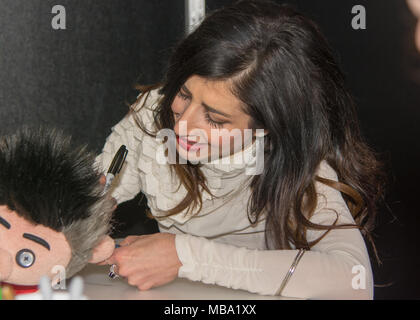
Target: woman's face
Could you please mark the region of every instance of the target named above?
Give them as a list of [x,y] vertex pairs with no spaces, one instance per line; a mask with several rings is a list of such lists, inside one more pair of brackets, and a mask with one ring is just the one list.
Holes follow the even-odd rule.
[[252,132],[249,128],[251,117],[241,110],[241,101],[232,94],[229,89],[229,85],[227,81],[211,81],[204,78],[194,75],[187,80],[175,97],[171,106],[173,112],[175,123],[174,131],[177,136],[177,143],[176,147],[180,156],[191,161],[209,161],[229,155],[241,150],[252,142]]
[[420,51],[420,0],[407,0],[408,5],[411,10],[418,20],[415,33],[415,42],[417,50]]

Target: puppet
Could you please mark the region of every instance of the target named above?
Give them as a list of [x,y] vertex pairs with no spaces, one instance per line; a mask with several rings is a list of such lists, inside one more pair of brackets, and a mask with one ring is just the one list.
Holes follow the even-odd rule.
[[94,167],[95,155],[87,151],[86,146],[75,146],[69,137],[58,131],[44,128],[32,129],[25,128],[13,135],[0,138],[0,281],[14,286],[16,292],[28,292],[25,286],[36,286],[44,275],[54,279],[57,266],[65,269],[65,278],[70,278],[89,263],[98,263],[110,257],[115,247],[115,243],[108,235],[111,228],[111,220],[114,203],[108,194],[103,195],[103,186],[100,182],[101,173]]

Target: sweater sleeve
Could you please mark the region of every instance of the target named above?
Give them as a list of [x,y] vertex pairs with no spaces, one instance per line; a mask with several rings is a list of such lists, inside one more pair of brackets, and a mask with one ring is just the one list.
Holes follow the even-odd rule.
[[[182,264],[177,276],[196,281],[223,286],[235,289],[240,289],[263,295],[275,295],[299,250],[267,250],[251,249],[218,242],[187,234],[176,234],[175,239],[177,253]],[[355,228],[333,229],[326,236],[303,255],[292,276],[283,291],[281,296],[308,299],[373,299],[373,277],[369,258],[363,238],[359,230]],[[332,225],[339,216],[337,223],[355,223],[339,192],[329,188],[325,201],[320,202],[315,213],[310,220],[316,224]],[[307,233],[308,241],[316,239],[326,231],[310,229]]]
[[121,145],[125,145],[128,151],[126,160],[120,172],[113,182],[110,191],[111,196],[115,198],[118,204],[129,200],[135,197],[140,191],[139,175],[136,170],[137,156],[141,147],[140,143],[136,144],[133,143],[133,130],[127,130],[127,128],[132,128],[132,116],[127,116],[112,128],[112,133],[107,138],[101,154],[97,156],[96,163],[100,170],[105,174],[112,161],[113,158]]
[[[105,174],[115,154],[122,145],[125,145],[128,151],[126,160],[120,172],[113,182],[110,191],[111,196],[115,198],[118,204],[129,200],[135,197],[142,189],[142,183],[139,172],[139,165],[141,162],[139,158],[142,153],[143,143],[146,134],[138,125],[136,118],[140,120],[143,124],[147,123],[145,128],[149,130],[152,123],[150,108],[156,100],[156,92],[153,91],[150,98],[144,97],[136,103],[135,109],[139,110],[135,114],[129,113],[111,129],[111,133],[107,138],[101,153],[96,158],[95,163],[97,168]],[[137,108],[143,104],[145,98],[147,100],[143,108]]]

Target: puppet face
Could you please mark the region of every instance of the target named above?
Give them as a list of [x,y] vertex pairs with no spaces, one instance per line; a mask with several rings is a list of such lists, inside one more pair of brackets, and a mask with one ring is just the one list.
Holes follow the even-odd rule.
[[71,259],[71,248],[63,234],[41,225],[34,225],[23,218],[13,211],[9,210],[6,206],[0,205],[0,281],[6,282],[19,285],[34,285],[38,284],[39,280],[43,275],[47,275],[51,278],[57,275],[52,273],[53,267],[57,265],[66,267]]

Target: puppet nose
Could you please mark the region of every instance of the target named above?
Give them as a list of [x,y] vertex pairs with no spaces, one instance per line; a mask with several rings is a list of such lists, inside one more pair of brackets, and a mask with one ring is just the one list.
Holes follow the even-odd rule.
[[11,257],[10,253],[0,248],[0,281],[4,281],[8,279],[12,270],[13,262],[12,255]]

